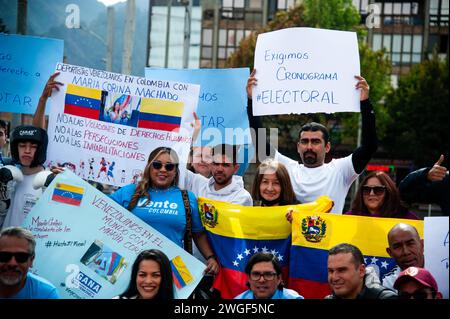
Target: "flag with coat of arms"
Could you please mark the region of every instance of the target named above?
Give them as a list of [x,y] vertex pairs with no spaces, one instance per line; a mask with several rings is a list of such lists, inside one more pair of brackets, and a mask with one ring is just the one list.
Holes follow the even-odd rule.
[[209,240],[221,266],[220,270],[215,279],[213,287],[220,291],[222,299],[231,299],[248,289],[246,285],[248,280],[245,271],[245,267],[251,256],[259,252],[269,252],[276,256],[281,264],[283,281],[287,284],[289,269],[289,255],[291,243],[291,225],[286,219],[285,215],[288,210],[299,211],[307,211],[313,213],[321,213],[329,211],[332,206],[332,202],[327,196],[322,196],[314,202],[303,204],[283,206],[263,207],[249,207],[211,200],[200,197],[198,198],[199,210],[203,224],[207,232]]

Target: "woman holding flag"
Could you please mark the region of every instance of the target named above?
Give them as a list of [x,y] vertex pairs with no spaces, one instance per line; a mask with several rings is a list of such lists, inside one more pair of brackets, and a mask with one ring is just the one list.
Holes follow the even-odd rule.
[[289,175],[287,170],[283,164],[272,159],[266,159],[258,167],[256,176],[255,176],[252,189],[252,196],[254,203],[260,206],[275,206],[299,204],[294,193]]

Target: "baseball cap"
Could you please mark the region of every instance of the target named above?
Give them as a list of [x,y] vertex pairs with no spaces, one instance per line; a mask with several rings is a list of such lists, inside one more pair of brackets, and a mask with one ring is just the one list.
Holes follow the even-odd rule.
[[429,271],[425,269],[417,267],[409,267],[401,272],[396,280],[394,284],[394,288],[398,290],[398,286],[403,282],[409,278],[414,280],[418,282],[423,285],[432,289],[436,292],[438,292],[438,286],[436,281]]

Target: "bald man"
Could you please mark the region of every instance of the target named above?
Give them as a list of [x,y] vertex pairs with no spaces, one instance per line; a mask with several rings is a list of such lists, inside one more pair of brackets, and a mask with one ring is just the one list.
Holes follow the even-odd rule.
[[386,287],[394,290],[394,284],[400,272],[412,266],[423,268],[424,266],[424,248],[423,239],[421,239],[416,228],[408,224],[402,223],[398,223],[388,232],[388,241],[389,247],[386,248],[387,253],[396,260],[397,266],[383,277],[382,281],[382,285]]

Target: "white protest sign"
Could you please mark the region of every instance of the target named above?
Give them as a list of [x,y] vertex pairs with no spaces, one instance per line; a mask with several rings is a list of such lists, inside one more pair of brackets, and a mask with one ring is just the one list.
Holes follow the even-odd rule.
[[[141,176],[151,151],[160,146],[172,147],[178,154],[181,164],[186,163],[192,139],[193,129],[191,125],[194,121],[193,112],[196,111],[200,89],[199,85],[132,76],[59,63],[55,69],[61,74],[55,79],[65,84],[60,91],[54,93],[48,126],[49,144],[47,155],[47,166],[56,165],[70,168],[77,175],[83,178],[117,186],[135,183]],[[180,165],[181,179],[186,165]]]
[[449,298],[449,217],[424,217],[424,244],[425,268],[430,271],[433,276],[436,280],[440,291],[443,294],[444,298]]
[[164,252],[170,260],[173,272],[175,298],[186,299],[198,284],[203,276],[204,264],[199,261],[173,242],[110,198],[69,171],[57,175],[28,215],[22,226],[31,231],[36,239],[36,257],[33,264],[33,272],[52,282],[57,288],[61,298],[92,299],[109,299],[124,292],[130,281],[133,263],[140,252],[147,249],[158,249]]
[[360,75],[360,64],[356,32],[352,32],[307,28],[289,28],[271,32],[259,34],[257,39],[254,64],[258,81],[252,92],[254,115],[265,115],[299,113],[315,113],[356,112],[360,112],[359,91],[354,89],[357,81],[353,76]]

